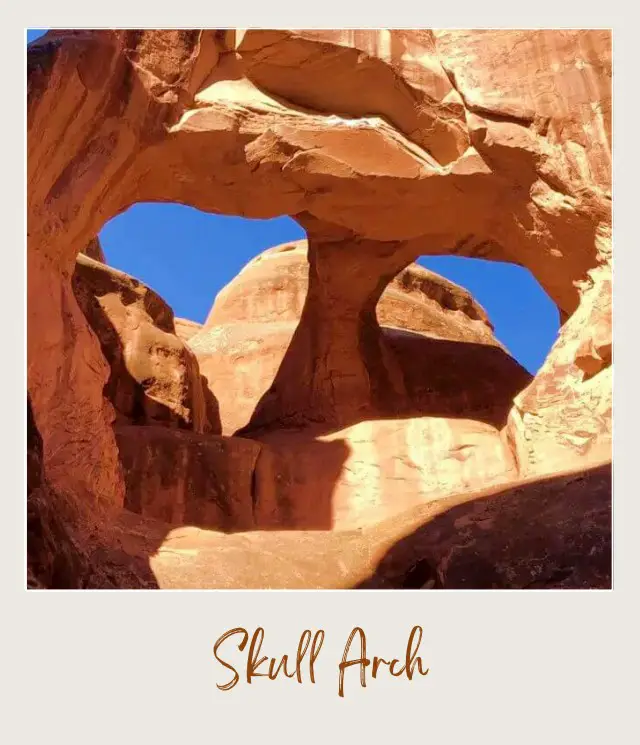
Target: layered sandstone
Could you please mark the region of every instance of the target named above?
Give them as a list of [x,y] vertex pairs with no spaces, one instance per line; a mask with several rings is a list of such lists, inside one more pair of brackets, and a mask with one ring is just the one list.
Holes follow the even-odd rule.
[[[217,296],[204,326],[204,330],[223,325],[243,323],[299,322],[307,297],[309,281],[308,245],[306,239],[287,243],[267,249],[247,264],[227,287],[223,288]],[[412,264],[404,269],[388,283],[376,307],[376,316],[380,325],[396,327],[410,331],[426,332],[430,335],[454,340],[496,344],[491,323],[485,311],[464,288],[416,264]]]
[[[272,438],[290,437],[282,427],[304,427],[312,445],[320,445],[337,478],[359,478],[345,456],[354,437],[337,433],[400,417],[407,432],[425,420],[448,419],[457,400],[455,451],[461,462],[470,451],[463,419],[493,427],[503,475],[537,480],[611,459],[611,33],[594,30],[240,30],[52,31],[28,48],[28,392],[40,436],[48,489],[67,496],[70,513],[108,525],[121,512],[126,485],[113,426],[114,408],[102,391],[113,375],[104,349],[79,306],[71,284],[77,258],[107,221],[138,201],[175,201],[209,211],[257,218],[291,214],[305,229],[309,238],[307,290],[297,325],[273,379],[245,427],[274,452],[273,473],[289,473],[277,459],[293,445],[280,445]],[[427,338],[420,329],[390,333],[376,309],[386,286],[419,255],[446,253],[515,262],[528,268],[558,306],[565,325],[539,374],[515,397],[505,424],[494,418],[508,396],[494,403],[491,388],[482,413],[470,377],[487,354],[505,354],[493,343]],[[476,566],[495,559],[502,530],[524,531],[523,522],[484,521],[494,545],[489,554],[465,553]],[[564,522],[575,546],[601,545],[584,512]],[[468,356],[454,386],[446,372],[460,356],[435,351],[465,347]],[[386,485],[367,513],[383,519],[394,498]],[[438,440],[430,428],[415,460],[425,472],[434,464],[422,451]],[[606,513],[573,500],[566,510],[589,510],[607,535]],[[173,564],[165,585],[189,584],[188,569]],[[446,487],[472,488],[462,468],[444,477]],[[240,387],[243,412],[266,381],[266,372],[257,386]],[[285,510],[271,512],[273,485],[266,477],[265,512],[286,523]],[[531,567],[552,539],[549,530],[541,532]],[[593,493],[601,504],[609,476],[600,472]],[[337,499],[346,526],[358,510]],[[417,350],[427,344],[440,365],[429,365]],[[295,495],[289,514],[307,509],[300,492]],[[333,492],[320,495],[318,512],[325,518],[327,496],[333,507]],[[406,437],[398,433],[386,441],[394,454]],[[469,472],[476,474],[491,461],[477,457]],[[206,585],[207,562],[191,575]],[[521,586],[510,569],[497,581]],[[123,561],[137,563],[141,556],[123,549]],[[361,438],[371,446],[380,436],[368,430]],[[288,331],[270,342],[275,355]],[[196,419],[195,408],[170,415]],[[405,310],[407,325],[423,321]],[[372,470],[362,472],[367,485],[375,482]],[[386,449],[377,457],[387,464],[393,461]],[[361,550],[342,542],[342,554]],[[549,500],[557,492],[539,483]],[[580,552],[565,554],[574,567]],[[302,491],[295,467],[291,481]],[[428,391],[417,390],[426,376]]]

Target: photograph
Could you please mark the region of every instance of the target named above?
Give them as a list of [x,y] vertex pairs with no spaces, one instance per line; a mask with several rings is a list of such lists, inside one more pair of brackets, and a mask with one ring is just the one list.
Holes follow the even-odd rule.
[[[26,483],[25,590],[298,590],[456,590],[612,590],[613,272],[612,237],[612,29],[602,28],[288,28],[24,29],[26,52]],[[425,624],[416,615],[396,639],[396,658],[416,653]],[[298,636],[312,666],[325,634],[301,626]],[[355,648],[366,636],[356,620],[340,634]],[[259,639],[255,626],[233,632]],[[345,684],[353,691],[358,672],[350,671]]]

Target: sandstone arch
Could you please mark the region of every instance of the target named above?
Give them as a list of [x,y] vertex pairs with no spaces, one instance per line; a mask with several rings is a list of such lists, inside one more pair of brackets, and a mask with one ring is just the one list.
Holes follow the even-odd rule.
[[314,358],[326,361],[303,398],[278,403],[292,409],[342,412],[352,396],[348,390],[336,403],[331,371],[349,362],[354,387],[370,385],[372,369],[391,374],[376,351],[375,305],[385,285],[418,255],[447,252],[516,262],[528,267],[568,319],[544,367],[515,403],[505,432],[523,475],[548,472],[609,451],[611,423],[610,37],[606,31],[422,31],[334,32],[237,30],[232,32],[196,31],[50,32],[28,48],[28,386],[50,480],[93,512],[112,511],[122,504],[123,486],[111,424],[113,412],[101,395],[108,368],[72,294],[70,281],[76,257],[109,219],[138,201],[177,201],[210,211],[255,217],[294,216],[307,231],[310,247],[309,292],[294,353],[283,364],[283,377],[307,377]]

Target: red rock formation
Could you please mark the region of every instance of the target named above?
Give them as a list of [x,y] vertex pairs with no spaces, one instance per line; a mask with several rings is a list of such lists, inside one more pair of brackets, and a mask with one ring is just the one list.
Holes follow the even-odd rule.
[[83,252],[85,255],[94,260],[99,262],[106,263],[106,259],[100,242],[99,238],[95,237],[89,243]]
[[[372,350],[360,349],[366,359],[379,355],[380,365],[368,365],[365,385],[356,385],[343,367],[332,378],[333,399],[349,403],[313,410],[312,400],[304,407],[299,399],[313,390],[306,378],[287,382],[286,398],[277,391],[279,372],[294,336],[306,332],[301,320],[306,299],[309,270],[306,241],[275,247],[259,255],[219,294],[203,329],[188,340],[220,406],[223,433],[255,438],[265,444],[260,468],[256,473],[256,518],[258,526],[343,529],[377,522],[426,501],[512,479],[518,474],[514,458],[500,433],[515,395],[532,379],[497,343],[484,310],[461,288],[416,264],[406,268],[387,286],[375,311],[383,327],[379,339],[372,327]],[[313,363],[313,375],[322,375],[323,359]]]
[[[120,530],[99,524],[100,515],[96,515],[73,495],[62,494],[51,487],[44,470],[42,440],[35,421],[29,399],[27,405],[27,585],[28,589],[78,589],[90,587],[109,588],[158,588],[158,583],[149,565],[148,558],[127,552],[127,543],[120,540]],[[93,534],[91,540],[86,539],[88,526]]]
[[115,408],[117,421],[139,424],[161,424],[201,432],[219,431],[219,421],[215,401],[202,381],[197,361],[193,354],[175,332],[173,311],[153,290],[126,274],[79,254],[73,278],[74,295],[97,337],[111,371],[104,392]]
[[[333,405],[314,412],[312,400],[302,405],[298,399],[312,389],[305,378],[287,381],[289,402],[276,389],[280,368],[294,336],[308,332],[301,322],[307,294],[309,270],[306,241],[270,248],[248,264],[228,286],[220,292],[202,330],[189,338],[189,346],[195,351],[200,367],[220,405],[223,432],[230,434],[245,427],[247,432],[286,425],[299,427],[314,423],[342,426],[366,419],[428,415],[479,418],[499,428],[504,424],[514,396],[530,382],[530,376],[498,345],[485,311],[460,287],[416,264],[406,268],[387,286],[375,310],[383,332],[380,337],[377,324],[371,326],[368,337],[361,338],[360,354],[369,361],[378,356],[380,365],[368,364],[366,379],[357,378],[355,386],[346,369],[338,369],[332,377]],[[313,360],[312,377],[330,373],[324,369],[322,358]],[[346,403],[336,406],[338,397]]]
[[176,333],[183,341],[187,341],[195,334],[199,332],[203,325],[198,323],[197,322],[182,318],[175,318],[174,321]]
[[[611,44],[609,31],[410,30],[324,31],[251,29],[227,31],[52,31],[28,47],[28,389],[42,442],[47,482],[106,523],[118,514],[124,499],[124,483],[113,426],[114,411],[101,393],[111,374],[99,344],[77,304],[71,284],[76,258],[107,220],[138,201],[172,200],[210,211],[254,217],[295,216],[309,236],[309,282],[300,322],[279,368],[270,399],[262,401],[251,427],[310,420],[329,428],[359,421],[363,410],[395,412],[402,381],[397,349],[376,322],[376,306],[387,284],[419,255],[448,253],[511,261],[527,267],[557,304],[566,323],[542,370],[515,400],[503,435],[519,477],[553,474],[611,457]],[[339,449],[328,460],[340,461]]]
[[249,440],[198,435],[190,432],[178,432],[159,427],[118,426],[116,430],[117,442],[127,485],[125,507],[134,512],[172,524],[193,524],[205,527],[230,531],[249,530],[256,527],[255,515],[254,472],[261,446]]
[[27,407],[27,587],[37,589],[50,587],[67,588],[76,586],[79,577],[84,573],[86,561],[76,537],[78,505],[65,503],[64,499],[49,486],[44,473],[43,463],[42,440],[34,419],[31,403],[28,399]]
[[465,589],[604,588],[611,587],[611,466],[601,465],[588,470],[465,495],[423,505],[376,525],[353,530],[315,531],[255,531],[228,535],[187,526],[167,530],[167,524],[124,512],[115,528],[119,550],[101,555],[98,567],[131,583],[129,567],[148,562],[160,587],[199,589],[333,589],[340,588]]

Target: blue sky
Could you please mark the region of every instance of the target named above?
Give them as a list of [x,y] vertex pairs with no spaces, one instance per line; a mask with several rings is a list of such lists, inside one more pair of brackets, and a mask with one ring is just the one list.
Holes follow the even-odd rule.
[[[304,232],[296,222],[286,216],[270,220],[249,220],[243,218],[205,214],[193,208],[172,204],[138,204],[107,223],[99,235],[109,264],[134,276],[149,285],[169,303],[177,316],[201,322],[206,318],[217,292],[228,283],[249,260],[270,246],[304,237]],[[533,373],[539,368],[555,339],[559,326],[558,310],[528,270],[510,264],[444,256],[421,258],[419,263],[468,289],[488,313],[496,329],[496,335],[522,365]],[[31,41],[45,32],[29,30],[26,41]]]

